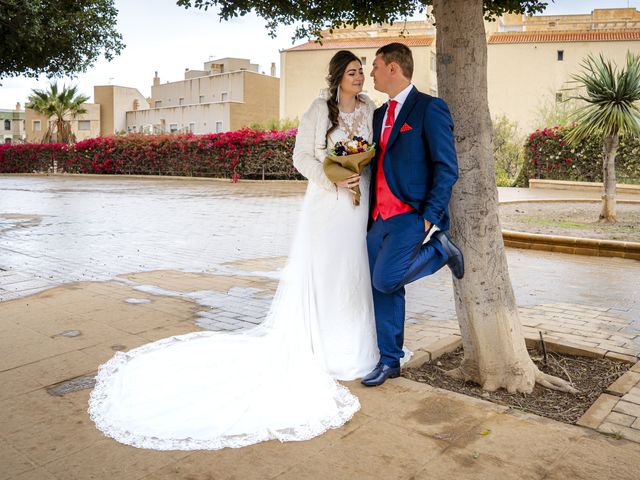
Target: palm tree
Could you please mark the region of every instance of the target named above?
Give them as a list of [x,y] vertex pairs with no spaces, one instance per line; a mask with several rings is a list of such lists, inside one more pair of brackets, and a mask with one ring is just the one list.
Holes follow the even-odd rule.
[[602,208],[599,219],[602,223],[616,223],[616,187],[615,158],[621,135],[640,135],[640,56],[627,52],[626,68],[620,71],[610,61],[605,59],[601,54],[597,57],[590,55],[582,61],[583,72],[571,77],[586,89],[586,94],[574,97],[588,103],[571,115],[575,125],[566,136],[568,143],[574,145],[588,138],[595,136],[603,139],[603,183]]
[[62,143],[69,143],[75,140],[71,129],[69,120],[88,111],[82,105],[90,99],[87,95],[77,94],[77,86],[68,87],[64,84],[61,90],[59,90],[57,83],[51,83],[48,90],[40,90],[34,89],[29,97],[26,107],[44,115],[49,119],[54,119],[49,121],[49,124],[41,143],[52,143],[55,132],[57,142]]

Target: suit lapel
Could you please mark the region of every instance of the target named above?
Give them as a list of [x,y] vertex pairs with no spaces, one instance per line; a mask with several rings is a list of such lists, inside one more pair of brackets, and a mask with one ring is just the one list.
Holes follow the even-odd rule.
[[376,155],[372,162],[372,171],[377,171],[375,170],[377,163],[378,156],[380,153],[380,135],[382,127],[382,123],[386,109],[386,106],[382,106],[374,111],[373,122],[373,141],[376,146]]
[[385,103],[385,106],[379,108],[374,111],[373,126],[373,142],[379,145],[380,139],[380,135],[382,127],[382,121],[384,117],[384,114],[387,108]]
[[387,151],[398,136],[400,128],[405,122],[408,116],[416,104],[417,90],[414,86],[409,93],[399,113],[397,118],[395,120],[394,125],[387,143]]

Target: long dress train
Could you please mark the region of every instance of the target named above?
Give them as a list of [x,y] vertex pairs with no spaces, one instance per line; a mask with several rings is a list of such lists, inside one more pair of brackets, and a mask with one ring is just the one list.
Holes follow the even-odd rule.
[[[289,257],[266,320],[256,328],[238,333],[226,333],[205,331],[171,337],[125,352],[120,352],[100,367],[89,403],[89,414],[99,430],[120,442],[137,447],[161,450],[188,450],[239,447],[271,439],[286,441],[306,440],[347,422],[360,407],[358,399],[334,379],[349,380],[361,377],[373,368],[378,360],[366,243],[366,233],[369,173],[362,177],[360,207],[353,206],[351,194],[341,189],[329,191],[314,182],[309,182]],[[355,113],[361,117],[356,130],[370,138],[370,106],[368,102]],[[341,114],[341,127],[332,134],[329,143],[352,132],[354,114]]]

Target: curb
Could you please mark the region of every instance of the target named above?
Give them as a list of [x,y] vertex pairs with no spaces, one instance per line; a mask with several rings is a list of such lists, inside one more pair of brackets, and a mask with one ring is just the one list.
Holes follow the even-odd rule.
[[[169,180],[192,181],[219,182],[224,183],[233,184],[230,178],[218,177],[205,177],[183,176],[161,175],[114,174],[93,174],[71,173],[0,173],[0,177],[5,176],[9,177],[16,176],[39,177],[49,177],[70,178],[74,177],[87,178],[116,179],[155,180]],[[234,183],[259,183],[263,184],[286,183],[306,183],[306,180],[298,180],[294,179],[286,180],[263,180],[241,179]]]
[[636,260],[640,260],[640,243],[608,240],[589,239],[574,237],[568,237],[527,233],[507,230],[502,231],[505,246],[515,248],[549,251],[562,253],[604,257],[616,257]]
[[458,335],[450,335],[418,348],[413,353],[413,355],[410,361],[403,365],[403,368],[410,368],[419,367],[424,363],[433,360],[446,353],[449,353],[459,348],[462,344],[462,338]]
[[[635,365],[640,359],[639,357],[631,355],[626,355],[611,351],[593,347],[589,347],[569,342],[550,336],[545,336],[544,340],[547,351],[594,358],[605,358],[626,363],[630,365]],[[454,351],[462,345],[462,340],[461,336],[453,334],[445,337],[425,345],[419,347],[413,352],[413,356],[410,361],[403,365],[403,368],[412,368],[421,366],[423,363],[436,359],[442,355]],[[525,334],[524,337],[527,348],[531,348],[539,346],[540,341],[538,336]]]
[[[569,181],[557,180],[535,179],[529,179],[529,187],[533,189],[540,188],[575,191],[578,190],[596,192],[601,193],[604,185],[600,182],[587,182]],[[616,184],[616,193],[640,194],[640,185],[632,184]]]

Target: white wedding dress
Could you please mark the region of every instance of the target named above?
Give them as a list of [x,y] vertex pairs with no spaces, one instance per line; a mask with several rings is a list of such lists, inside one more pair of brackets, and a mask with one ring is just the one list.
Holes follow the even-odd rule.
[[[199,332],[167,338],[126,352],[119,352],[99,369],[89,403],[89,414],[99,430],[120,442],[137,447],[161,450],[194,450],[244,446],[267,440],[294,441],[306,440],[346,423],[360,407],[358,399],[333,379],[348,380],[359,378],[372,370],[378,360],[366,243],[369,173],[364,173],[361,183],[361,206],[353,206],[351,194],[343,189],[329,189],[313,181],[309,181],[298,226],[288,260],[269,312],[263,325],[241,333]],[[340,114],[340,128],[331,134],[328,146],[352,133],[371,139],[371,101],[360,105],[353,114]]]

